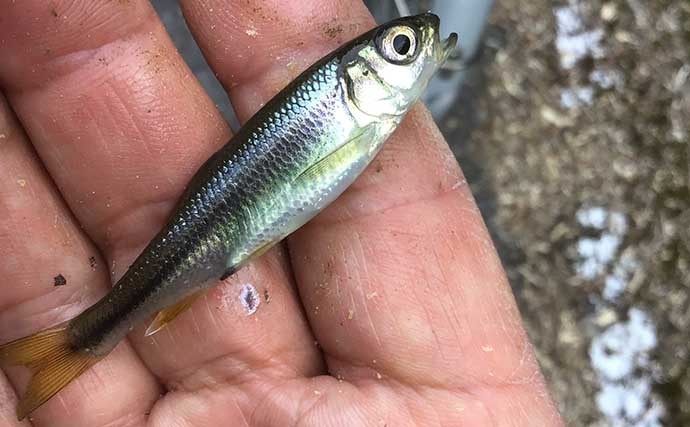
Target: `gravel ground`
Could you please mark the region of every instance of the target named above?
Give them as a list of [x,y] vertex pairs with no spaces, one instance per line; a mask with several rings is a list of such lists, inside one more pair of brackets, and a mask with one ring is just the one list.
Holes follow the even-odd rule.
[[482,67],[462,90],[460,105],[441,124],[464,169],[501,253],[530,336],[559,407],[569,424],[627,426],[690,425],[690,341],[687,333],[690,322],[690,195],[689,191],[690,31],[690,3],[686,1],[531,1],[503,0],[495,7],[489,37],[506,43],[496,50],[486,49]]

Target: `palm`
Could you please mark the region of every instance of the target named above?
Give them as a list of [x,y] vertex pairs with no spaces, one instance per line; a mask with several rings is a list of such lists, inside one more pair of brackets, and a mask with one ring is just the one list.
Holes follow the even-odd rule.
[[[450,153],[422,107],[416,108],[368,171],[335,204],[284,243],[216,287],[164,331],[144,339],[141,325],[109,356],[33,414],[31,421],[36,426],[173,425],[186,426],[251,425],[404,425],[559,424],[559,419],[548,398],[502,271],[473,200]],[[179,58],[147,1],[88,3],[3,0],[0,34],[4,60],[0,62],[0,83],[7,100],[0,112],[0,236],[1,242],[0,343],[73,317],[105,293],[112,276],[118,277],[162,224],[188,178],[206,157],[229,138],[229,129]],[[191,29],[243,120],[314,59],[372,24],[370,16],[358,1],[278,1],[186,0],[181,2]],[[13,408],[26,372],[8,367],[0,377],[0,421],[17,426]],[[251,283],[262,301],[253,315],[240,302],[240,288]],[[54,287],[52,277],[60,273],[68,280],[66,286]]]

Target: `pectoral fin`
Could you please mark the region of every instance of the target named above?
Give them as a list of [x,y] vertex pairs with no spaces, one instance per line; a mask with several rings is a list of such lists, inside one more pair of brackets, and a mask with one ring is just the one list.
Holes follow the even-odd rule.
[[312,165],[303,171],[295,178],[294,182],[298,183],[301,181],[308,181],[316,179],[332,170],[336,170],[344,164],[349,164],[352,157],[357,156],[362,152],[367,150],[375,129],[373,124],[365,127],[357,134],[349,140],[337,148],[320,159]]
[[203,292],[204,291],[199,291],[186,297],[175,304],[159,311],[155,318],[146,330],[145,335],[147,337],[152,335],[158,332],[175,319],[180,314],[188,309]]

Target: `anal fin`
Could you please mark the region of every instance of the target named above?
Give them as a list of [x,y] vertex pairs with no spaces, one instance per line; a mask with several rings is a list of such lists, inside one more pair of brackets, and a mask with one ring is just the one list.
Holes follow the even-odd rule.
[[158,312],[156,316],[145,332],[146,337],[150,336],[158,332],[175,319],[179,315],[183,312],[186,311],[203,292],[203,291],[198,291],[186,297],[174,304]]

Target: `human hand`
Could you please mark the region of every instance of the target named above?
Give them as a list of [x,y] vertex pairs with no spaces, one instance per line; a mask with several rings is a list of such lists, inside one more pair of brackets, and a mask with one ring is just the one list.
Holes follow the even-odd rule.
[[[35,426],[150,425],[154,426],[283,425],[557,425],[561,422],[547,394],[502,269],[475,204],[452,155],[423,106],[415,108],[367,171],[338,201],[282,244],[214,288],[158,335],[145,339],[142,324],[114,352],[32,414]],[[25,0],[21,2],[4,1],[0,23],[0,85],[7,100],[0,109],[0,275],[0,342],[24,336],[71,318],[97,300],[159,230],[195,169],[230,137],[228,127],[175,50],[147,1],[83,2]],[[360,1],[182,1],[189,26],[243,121],[314,60],[374,24]],[[0,420],[3,425],[28,425],[15,419],[16,393],[28,375],[22,367],[0,373]],[[262,301],[250,315],[238,297],[243,284],[254,285]],[[52,278],[60,274],[67,279],[66,285],[55,287]]]

